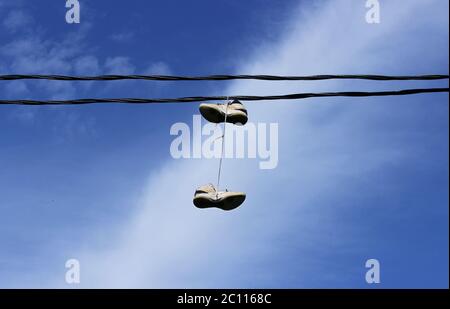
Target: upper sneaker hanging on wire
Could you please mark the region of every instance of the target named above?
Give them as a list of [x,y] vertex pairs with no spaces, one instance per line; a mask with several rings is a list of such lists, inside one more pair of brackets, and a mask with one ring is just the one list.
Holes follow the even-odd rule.
[[200,187],[196,190],[193,201],[194,205],[198,208],[213,208],[213,207],[228,211],[236,208],[240,206],[244,201],[246,197],[245,193],[239,192],[217,191],[215,187],[211,183]]
[[234,100],[226,104],[205,104],[207,103],[200,104],[199,109],[201,114],[204,118],[210,122],[215,123],[220,123],[225,122],[226,117],[226,122],[234,124],[242,125],[246,124],[248,120],[247,111],[243,104],[239,100]]

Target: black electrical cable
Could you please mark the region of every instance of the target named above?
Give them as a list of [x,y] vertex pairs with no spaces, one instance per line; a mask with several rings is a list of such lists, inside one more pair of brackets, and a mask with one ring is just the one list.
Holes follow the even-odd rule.
[[380,81],[409,80],[436,80],[449,79],[449,75],[428,75],[406,76],[365,75],[321,75],[299,76],[285,76],[263,75],[221,75],[199,76],[180,76],[158,75],[111,75],[89,76],[77,76],[55,75],[0,75],[0,81],[25,80],[47,80],[70,81],[104,81],[127,80],[140,80],[163,81],[212,81],[235,80],[254,80],[277,81],[311,81],[320,80],[343,79],[350,79],[371,80]]
[[16,104],[17,105],[77,105],[99,103],[115,103],[138,104],[165,103],[185,103],[190,102],[221,101],[228,100],[254,101],[277,100],[290,100],[311,98],[324,97],[362,97],[385,96],[391,96],[408,95],[426,93],[436,93],[449,92],[450,88],[426,88],[424,89],[410,89],[389,91],[369,92],[334,92],[312,93],[299,93],[283,95],[261,96],[206,96],[192,97],[170,98],[100,98],[96,99],[92,98],[86,99],[64,100],[47,100],[43,101],[35,100],[0,100],[0,105]]

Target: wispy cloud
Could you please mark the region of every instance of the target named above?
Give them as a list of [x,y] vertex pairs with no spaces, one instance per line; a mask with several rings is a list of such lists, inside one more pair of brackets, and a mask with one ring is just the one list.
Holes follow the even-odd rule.
[[[79,27],[69,33],[61,40],[57,38],[46,37],[41,30],[37,30],[35,22],[27,10],[18,4],[12,7],[8,5],[5,10],[6,17],[3,21],[3,25],[11,31],[12,35],[0,45],[0,71],[4,74],[64,74],[71,75],[122,74],[136,74],[136,67],[130,58],[122,56],[112,55],[103,59],[96,56],[86,43],[92,24],[88,21],[83,22]],[[33,98],[38,93],[40,97],[45,97],[49,99],[68,99],[78,97],[85,93],[107,93],[113,89],[116,89],[119,82],[114,85],[100,85],[93,91],[91,82],[77,84],[60,81],[21,81],[12,83],[4,83],[0,85],[3,97],[12,99],[23,98]],[[70,140],[77,136],[96,136],[96,122],[94,118],[83,116],[67,109],[50,109],[53,114],[52,121],[55,129],[53,130],[55,137],[58,141]],[[41,115],[36,109],[13,108],[10,116],[26,126],[39,123]],[[165,63],[156,62],[147,68],[153,72],[168,73],[169,69]]]
[[14,10],[9,12],[7,16],[3,20],[3,26],[9,31],[13,33],[15,33],[20,30],[25,30],[29,29],[27,28],[32,22],[32,17],[21,10]]
[[168,64],[164,62],[159,61],[157,62],[151,63],[143,73],[143,74],[154,75],[171,75],[172,73],[171,69]]
[[105,64],[105,69],[107,74],[132,74],[134,73],[136,69],[134,65],[131,62],[130,58],[121,56],[116,56],[118,57],[110,57],[106,59]]

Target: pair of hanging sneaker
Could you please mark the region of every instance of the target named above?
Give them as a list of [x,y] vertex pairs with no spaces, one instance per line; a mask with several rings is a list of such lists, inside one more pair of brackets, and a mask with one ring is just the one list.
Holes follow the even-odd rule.
[[[211,184],[210,184],[199,187],[196,191],[193,200],[194,205],[199,208],[217,208],[228,211],[239,207],[244,201],[246,197],[246,193],[240,192],[219,191]],[[201,104],[199,108],[201,115],[208,121],[214,123],[225,123],[225,122],[238,125],[244,125],[248,122],[247,111],[243,104],[239,100],[234,100],[225,104]]]

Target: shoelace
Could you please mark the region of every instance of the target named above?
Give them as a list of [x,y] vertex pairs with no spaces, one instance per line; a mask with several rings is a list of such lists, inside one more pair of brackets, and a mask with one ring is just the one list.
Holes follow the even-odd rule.
[[227,117],[228,111],[228,107],[230,104],[230,103],[227,96],[227,101],[225,113],[224,126],[224,132],[222,136],[222,144],[221,155],[219,163],[218,176],[217,180],[216,193],[216,198],[218,198],[219,187],[220,183],[221,173],[222,164],[224,153],[224,145],[226,130]]
[[[224,104],[225,106],[225,124],[226,122],[228,110],[228,105],[236,104],[238,103],[234,103],[232,102],[230,103]],[[217,140],[225,137],[225,133],[224,133],[220,136],[216,137],[213,141],[216,141]],[[220,123],[218,123],[216,123],[215,126],[216,129],[219,124]]]

